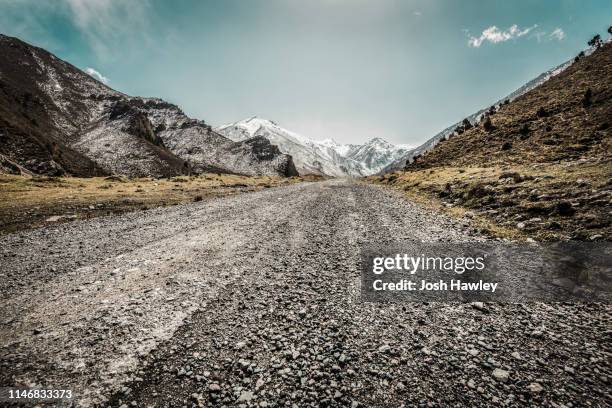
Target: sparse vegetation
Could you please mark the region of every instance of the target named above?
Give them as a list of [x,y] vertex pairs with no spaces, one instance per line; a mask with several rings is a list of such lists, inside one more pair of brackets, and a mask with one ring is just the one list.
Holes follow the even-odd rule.
[[585,240],[598,240],[612,237],[612,223],[608,207],[612,189],[612,180],[608,179],[612,171],[612,159],[604,163],[595,162],[585,163],[538,164],[497,167],[443,167],[390,174],[380,177],[369,177],[370,181],[389,185],[402,190],[411,198],[423,203],[439,207],[456,215],[463,216],[467,210],[473,213],[481,228],[488,230],[493,235],[512,238],[531,237],[542,240],[574,239]]
[[547,111],[544,107],[540,107],[536,113],[536,115],[539,119],[540,118],[548,117],[549,115]]

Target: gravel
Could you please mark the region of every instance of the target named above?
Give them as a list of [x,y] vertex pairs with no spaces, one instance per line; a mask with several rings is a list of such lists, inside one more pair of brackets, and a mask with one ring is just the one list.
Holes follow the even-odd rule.
[[332,180],[318,183],[306,183],[167,208],[63,224],[0,238],[0,384],[73,388],[78,406],[313,406],[534,406],[605,406],[610,400],[610,306],[598,304],[452,304],[430,303],[380,304],[359,301],[359,250],[365,245],[417,241],[460,241],[474,238],[471,227],[405,200],[398,192],[349,180]]

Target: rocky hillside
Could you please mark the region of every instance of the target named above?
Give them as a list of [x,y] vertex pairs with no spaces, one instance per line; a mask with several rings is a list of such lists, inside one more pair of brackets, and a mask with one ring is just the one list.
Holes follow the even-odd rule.
[[611,151],[610,126],[612,119],[612,44],[608,43],[591,55],[583,58],[559,74],[508,104],[503,104],[490,114],[485,116],[470,129],[453,134],[430,152],[423,155],[407,166],[408,169],[446,166],[528,164],[583,159],[608,159]]
[[404,172],[383,176],[383,181],[413,192],[418,191],[433,194],[449,206],[468,207],[471,211],[493,220],[496,224],[515,229],[545,239],[581,239],[598,240],[612,237],[612,167],[610,122],[612,118],[612,44],[606,43],[590,55],[582,57],[562,72],[509,103],[498,106],[488,112],[474,125],[462,126],[431,150],[407,165]]
[[274,122],[266,119],[254,117],[218,127],[216,131],[235,141],[242,141],[257,136],[265,138],[278,147],[281,152],[291,155],[300,174],[312,174],[339,177],[358,177],[373,174],[396,159],[408,152],[409,148],[405,146],[397,146],[378,138],[374,138],[364,144],[339,144],[331,139],[316,141],[283,128]]
[[121,174],[131,176],[167,176],[208,171],[249,175],[275,175],[290,176],[298,174],[290,158],[263,138],[234,142],[215,132],[205,122],[189,118],[176,106],[160,99],[132,97],[113,90],[75,67],[44,50],[25,43],[15,38],[0,35],[0,118],[0,171],[13,173],[26,172],[51,175],[67,174],[86,176],[109,174]]
[[[447,140],[466,119],[471,123],[478,122],[487,112],[490,108],[486,107],[468,116],[462,121],[452,124],[432,137],[421,145],[409,151],[383,168],[378,174],[382,174],[403,169],[415,157],[420,156],[432,150],[441,141]],[[559,74],[569,67],[575,61],[569,60],[541,74],[528,82],[508,95],[498,100],[493,106],[497,106],[514,100]],[[586,54],[591,54],[589,49]]]

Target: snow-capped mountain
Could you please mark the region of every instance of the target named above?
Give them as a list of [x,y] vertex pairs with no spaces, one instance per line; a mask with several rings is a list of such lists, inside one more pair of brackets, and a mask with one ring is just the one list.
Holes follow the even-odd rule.
[[8,162],[34,173],[54,175],[69,174],[83,176],[106,174],[122,174],[130,176],[151,176],[160,177],[209,171],[250,175],[272,175],[291,176],[297,174],[290,156],[283,154],[264,137],[235,142],[215,132],[203,121],[190,118],[177,106],[157,98],[132,97],[112,89],[70,64],[43,49],[28,44],[18,39],[0,34],[0,141],[0,154],[3,162]]
[[331,139],[315,141],[281,127],[273,121],[256,117],[252,118],[221,126],[215,129],[219,133],[235,141],[242,141],[257,136],[262,136],[278,147],[281,152],[291,155],[296,168],[300,174],[317,174],[338,177],[359,177],[375,173],[410,150],[407,146],[396,146],[377,137],[362,145],[346,144],[340,144]]
[[363,164],[367,169],[367,174],[374,174],[390,163],[407,153],[413,147],[408,145],[395,145],[377,137],[370,140],[366,143],[362,145],[345,145],[340,148],[346,151],[344,156],[359,162]]

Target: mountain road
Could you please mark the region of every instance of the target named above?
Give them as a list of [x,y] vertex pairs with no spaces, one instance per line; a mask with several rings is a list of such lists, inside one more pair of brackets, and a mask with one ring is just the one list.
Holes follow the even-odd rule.
[[66,223],[0,237],[0,386],[73,389],[73,400],[62,403],[77,406],[159,407],[206,406],[347,406],[351,407],[424,406],[573,406],[606,406],[610,400],[611,307],[601,304],[519,304],[369,303],[360,301],[360,252],[367,244],[481,240],[467,220],[455,219],[410,201],[396,191],[350,179],[335,179],[314,183],[303,183],[176,206]]

